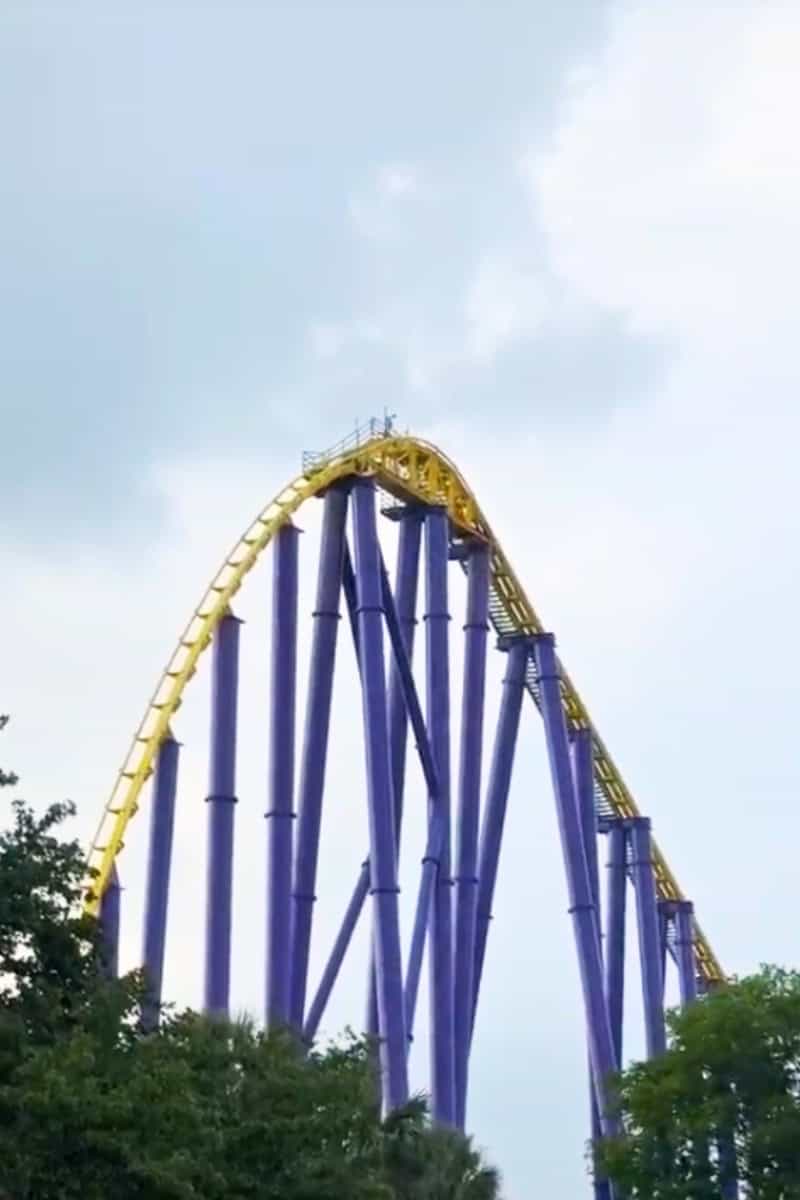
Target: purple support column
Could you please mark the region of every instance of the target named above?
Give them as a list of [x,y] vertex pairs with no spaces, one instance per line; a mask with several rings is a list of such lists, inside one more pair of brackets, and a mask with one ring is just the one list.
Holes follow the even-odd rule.
[[303,1040],[310,1045],[316,1036],[318,1027],[351,940],[369,890],[370,872],[368,860],[364,862],[328,961],[325,968],[316,994],[310,1006],[303,1030]]
[[616,1063],[622,1065],[625,967],[627,858],[627,832],[623,820],[615,820],[610,826],[608,834],[608,862],[607,917],[605,948],[605,973],[607,1001]]
[[239,620],[229,613],[218,624],[213,643],[210,786],[208,798],[208,864],[207,869],[204,1005],[206,1013],[227,1016],[229,1003],[233,851],[237,709],[238,700]]
[[292,897],[293,911],[290,958],[291,978],[289,1020],[294,1029],[302,1029],[306,994],[309,952],[319,847],[322,803],[328,742],[338,623],[347,503],[347,492],[335,487],[326,493],[319,564],[304,742],[299,795],[299,811]]
[[111,873],[101,899],[99,918],[103,956],[103,971],[109,978],[116,978],[119,970],[119,943],[121,896],[121,889],[116,864],[112,864]]
[[662,997],[663,993],[659,939],[658,917],[651,848],[650,822],[648,818],[638,817],[629,821],[632,853],[631,865],[636,897],[646,1036],[647,1056],[653,1057],[663,1053],[666,1047],[666,1038]]
[[370,838],[370,890],[373,898],[375,958],[383,1100],[385,1109],[393,1110],[408,1101],[408,1085],[398,904],[398,889],[389,753],[383,643],[383,617],[379,545],[377,537],[373,482],[360,479],[353,488],[358,614],[358,624],[365,737]]
[[455,876],[456,894],[454,985],[455,1099],[457,1127],[463,1129],[465,1124],[469,1050],[472,1022],[478,875],[478,842],[482,757],[486,654],[489,594],[489,547],[482,543],[475,543],[471,548],[468,566],[466,621],[464,626],[465,648],[460,751],[457,869]]
[[685,1007],[694,1002],[697,997],[697,980],[694,953],[693,934],[693,904],[689,901],[678,901],[675,907],[675,948],[678,970],[681,1007]]
[[288,523],[277,534],[274,545],[272,614],[269,809],[265,815],[268,827],[266,1021],[268,1029],[283,1026],[289,1023],[291,909],[295,725],[299,530]]
[[439,863],[430,919],[431,1075],[431,1112],[435,1122],[448,1125],[456,1124],[454,1053],[454,1012],[450,832],[450,716],[448,626],[449,621],[447,579],[449,540],[448,516],[444,508],[431,508],[425,516],[427,717],[428,730],[439,781],[438,800],[429,800],[429,815],[433,814],[434,803],[441,813],[442,829]]
[[483,969],[509,791],[518,732],[529,652],[529,643],[523,638],[512,643],[508,652],[500,709],[496,731],[480,840],[473,990],[471,1032],[474,1027]]
[[552,635],[543,633],[534,639],[534,648],[550,766],[555,795],[584,1000],[593,1071],[602,1131],[606,1136],[615,1132],[616,1122],[610,1108],[607,1081],[617,1067],[603,985],[603,972],[595,910],[582,834],[581,821],[573,785],[566,725],[562,704],[560,680]]
[[[430,780],[435,773],[424,720],[415,687],[411,665],[413,650],[421,529],[421,515],[419,509],[407,509],[401,516],[395,591],[395,599],[382,561],[381,565],[382,585],[386,622],[393,650],[390,668],[388,699],[389,745],[392,780],[396,848],[399,864],[408,724],[410,720],[430,792],[435,790]],[[371,952],[370,961],[366,1030],[371,1036],[377,1032],[377,1001],[374,972],[374,956]]]
[[662,1007],[664,1006],[666,990],[666,979],[668,948],[668,937],[670,920],[674,914],[674,902],[660,899],[657,902],[661,971],[662,993]]
[[144,933],[142,958],[147,984],[147,997],[142,1009],[142,1026],[149,1031],[158,1025],[160,1012],[170,876],[179,749],[177,742],[169,732],[159,747],[152,795],[144,921]]
[[[596,917],[596,929],[602,957],[601,919],[597,839],[597,823],[594,792],[593,737],[591,730],[586,727],[575,731],[573,742],[574,783],[581,818],[583,841]],[[589,1052],[590,1125],[592,1144],[596,1145],[601,1135],[600,1120]],[[610,1200],[611,1191],[608,1180],[601,1175],[595,1162],[593,1174],[593,1187],[596,1200]]]
[[405,1007],[408,1042],[412,1041],[420,976],[425,943],[430,919],[430,911],[437,879],[442,837],[442,827],[441,814],[437,811],[430,821],[427,842],[421,866],[421,874],[405,984]]
[[[421,513],[412,509],[401,516],[400,521],[394,595],[397,619],[409,664],[413,661],[413,656],[421,533]],[[397,843],[399,849],[402,820],[408,724],[407,704],[400,670],[397,660],[393,655],[389,671],[388,702],[389,745]]]

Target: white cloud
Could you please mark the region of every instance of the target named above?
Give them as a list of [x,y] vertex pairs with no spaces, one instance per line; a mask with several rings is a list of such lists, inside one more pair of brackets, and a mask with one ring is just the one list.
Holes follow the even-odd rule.
[[800,247],[793,233],[800,194],[800,151],[794,129],[800,89],[795,66],[800,49],[800,15],[796,7],[777,3],[682,7],[636,3],[617,6],[605,52],[573,80],[551,148],[531,154],[527,164],[537,215],[550,243],[551,260],[560,277],[588,300],[625,312],[633,328],[728,344],[734,322],[738,339],[763,335],[777,314],[783,326],[800,257]]
[[408,163],[384,163],[371,173],[366,183],[356,190],[350,199],[349,206],[350,218],[358,234],[367,240],[382,243],[393,243],[408,230],[410,217],[420,196],[420,171],[415,165]]
[[419,172],[413,165],[401,164],[386,164],[379,169],[376,184],[378,192],[385,196],[396,197],[407,195],[416,191],[419,185]]
[[480,362],[491,361],[498,353],[520,338],[539,329],[547,314],[548,302],[545,283],[539,273],[514,260],[510,255],[495,252],[484,256],[478,264],[467,292],[464,308],[467,353]]

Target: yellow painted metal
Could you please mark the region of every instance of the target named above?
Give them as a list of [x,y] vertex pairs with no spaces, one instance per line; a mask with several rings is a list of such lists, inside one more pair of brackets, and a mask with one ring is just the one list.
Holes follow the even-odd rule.
[[[455,528],[486,540],[491,548],[492,592],[507,625],[515,632],[532,635],[545,629],[518,581],[476,499],[454,465],[435,447],[417,438],[380,435],[329,456],[316,458],[312,467],[292,481],[259,514],[231,550],[210,583],[167,664],[133,738],[91,844],[88,862],[91,878],[85,908],[96,915],[117,854],[121,851],[128,823],[138,810],[142,790],[152,771],[155,757],[198,661],[244,579],[275,534],[308,498],[318,495],[337,480],[350,475],[368,475],[396,497],[445,506]],[[596,777],[610,808],[620,817],[634,817],[640,812],[567,673],[562,669],[562,699],[568,725],[592,729]],[[698,972],[711,985],[725,978],[712,948],[696,922],[694,947]],[[659,899],[682,900],[682,893],[661,851],[654,845],[654,867]]]

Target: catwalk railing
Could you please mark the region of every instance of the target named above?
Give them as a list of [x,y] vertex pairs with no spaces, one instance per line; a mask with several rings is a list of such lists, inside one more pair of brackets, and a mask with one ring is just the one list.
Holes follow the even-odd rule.
[[[148,706],[103,815],[88,861],[93,873],[86,907],[100,914],[112,945],[119,934],[119,888],[116,864],[126,830],[152,774],[150,834],[142,956],[150,987],[146,1021],[159,1022],[179,759],[172,721],[203,649],[212,645],[212,711],[209,762],[204,1008],[225,1015],[229,1009],[240,626],[230,604],[261,552],[273,543],[265,1021],[270,1026],[291,1026],[307,1043],[313,1041],[367,900],[372,928],[367,1030],[378,1038],[383,1105],[391,1109],[408,1098],[408,1058],[425,951],[430,975],[430,1089],[435,1120],[463,1127],[467,1118],[469,1065],[524,695],[531,696],[542,717],[564,862],[586,1020],[594,1133],[614,1131],[607,1081],[622,1061],[627,894],[635,899],[647,1054],[658,1054],[665,1046],[664,979],[667,956],[676,963],[682,1003],[722,980],[722,970],[603,742],[467,485],[452,464],[427,443],[393,436],[389,420],[329,452],[304,458],[304,472],[255,519],[223,563],[188,624]],[[362,702],[369,845],[322,975],[312,992],[309,968],[335,668],[343,606],[356,655]],[[291,517],[303,502],[316,494],[324,503],[302,743],[297,746],[298,538]],[[427,791],[427,838],[418,878],[414,920],[407,946],[401,944],[398,874],[409,727]],[[455,561],[466,574],[459,746],[451,746],[451,647],[449,567]],[[481,795],[487,652],[491,628],[506,662],[501,702],[493,735],[485,795]],[[398,525],[395,583],[390,583],[377,530],[381,511]],[[424,689],[413,669],[420,575],[423,581]],[[597,839],[607,841],[608,883],[602,928]],[[608,1184],[597,1179],[596,1195],[611,1196]]]

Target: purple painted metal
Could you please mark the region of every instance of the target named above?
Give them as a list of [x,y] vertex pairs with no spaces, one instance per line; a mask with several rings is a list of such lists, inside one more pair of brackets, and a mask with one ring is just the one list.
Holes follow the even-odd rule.
[[443,830],[441,816],[437,809],[430,821],[425,853],[422,861],[420,882],[406,976],[405,991],[405,1006],[408,1042],[412,1041],[423,955],[438,871]]
[[347,506],[347,491],[334,487],[326,493],[319,564],[303,753],[299,795],[299,810],[292,895],[293,909],[290,958],[291,975],[289,1021],[294,1028],[302,1029],[306,995],[309,953],[318,859],[322,803],[328,743],[333,680],[339,618],[339,608]]
[[[383,571],[382,579],[387,618],[390,611],[389,600],[394,606],[400,641],[405,651],[410,676],[416,620],[416,605],[421,534],[421,509],[407,506],[399,515],[400,524],[395,584],[396,603]],[[399,863],[402,821],[409,707],[407,681],[403,678],[402,665],[395,648],[389,671],[388,700],[389,747],[390,756],[396,845]],[[371,1036],[377,1032],[377,997],[375,987],[374,952],[370,957],[366,1029]]]
[[[597,838],[597,822],[594,792],[593,741],[591,730],[586,727],[575,731],[573,742],[573,758],[574,784],[581,819],[583,841],[596,917],[596,929],[602,957],[602,940]],[[592,1076],[591,1055],[589,1051],[588,1066],[590,1109],[590,1125],[592,1145],[596,1145],[601,1135],[600,1119],[594,1082]],[[595,1162],[593,1170],[593,1189],[596,1200],[610,1200],[611,1192],[609,1181],[604,1177]]]
[[159,748],[154,781],[150,823],[148,864],[145,903],[142,961],[147,983],[147,996],[142,1009],[142,1027],[152,1029],[158,1025],[160,1012],[165,944],[179,750],[179,743],[168,733]]
[[112,864],[109,880],[101,900],[99,915],[99,921],[103,953],[103,972],[110,978],[117,977],[119,970],[119,945],[121,898],[121,888],[116,864]]
[[[413,655],[415,627],[422,520],[420,509],[408,509],[400,519],[394,595],[396,618],[410,672]],[[389,743],[397,845],[399,849],[402,822],[408,724],[407,689],[404,685],[402,669],[395,647],[389,673],[388,702]]]
[[665,1003],[669,924],[674,915],[674,902],[658,899],[657,904],[659,935],[659,942],[661,969],[662,995],[662,1008]]
[[477,541],[471,548],[468,566],[466,621],[464,627],[465,647],[459,779],[458,844],[457,852],[454,979],[454,1049],[456,1125],[463,1130],[465,1121],[473,1001],[478,874],[478,833],[479,829],[487,634],[488,630],[489,578],[489,547]]
[[594,1079],[602,1132],[608,1136],[618,1127],[609,1102],[608,1082],[617,1065],[603,986],[603,973],[597,922],[571,769],[566,724],[562,705],[560,681],[552,634],[540,634],[534,638],[534,649],[551,773],[555,795],[585,1007]]
[[204,1007],[207,1013],[227,1016],[229,1003],[233,840],[235,802],[235,775],[240,621],[229,612],[219,623],[213,643],[210,786],[208,799],[208,865],[207,869]]
[[298,575],[298,548],[299,530],[288,523],[276,535],[274,548],[271,663],[270,755],[268,827],[266,1014],[267,1028],[275,1028],[289,1024],[291,909],[296,682]]
[[697,999],[697,977],[695,967],[693,939],[693,904],[689,901],[678,901],[675,906],[675,952],[677,961],[681,1006],[686,1007]]
[[[438,795],[439,783],[435,760],[414,679],[410,659],[407,652],[388,577],[382,564],[382,596],[387,629],[393,653],[392,662],[399,678],[403,703],[413,732],[422,770],[429,796]],[[402,825],[396,820],[395,826],[398,836]],[[397,819],[397,808],[395,804],[395,816]]]
[[471,1035],[474,1027],[484,963],[490,921],[514,757],[518,733],[529,652],[528,640],[520,638],[511,643],[508,654],[485,803],[483,822],[480,839],[473,989],[471,1024]]
[[373,897],[375,965],[378,1003],[383,1104],[389,1111],[407,1102],[408,1084],[398,904],[398,890],[388,737],[383,642],[383,618],[380,557],[375,514],[374,486],[370,480],[359,479],[353,488],[358,616],[358,642],[360,649],[370,835],[370,891]]
[[[439,780],[428,735],[394,601],[386,572],[382,568],[382,585],[386,622],[393,651],[393,662],[396,667],[407,716],[410,721],[429,797],[430,816],[428,844],[422,865],[414,928],[406,978],[405,994],[407,1032],[410,1041],[415,1012],[420,969],[429,916],[430,902],[438,870],[442,832],[442,824],[438,810]],[[401,824],[397,819],[397,805],[395,808],[398,855]],[[409,1012],[409,999],[412,1006]]]
[[607,919],[605,945],[605,987],[616,1063],[622,1064],[625,967],[627,861],[627,832],[623,820],[615,820],[610,825],[608,833],[608,860]]
[[454,1125],[456,1121],[454,1056],[454,1013],[450,830],[450,716],[448,626],[449,621],[447,580],[449,535],[448,516],[444,508],[429,508],[425,514],[426,638],[427,724],[439,781],[438,798],[429,798],[429,822],[435,806],[441,812],[442,829],[439,860],[430,920],[431,1082],[431,1108],[433,1119],[440,1124]]
[[308,1010],[303,1030],[303,1040],[308,1044],[312,1043],[317,1033],[318,1027],[351,940],[369,890],[370,872],[368,859],[363,864],[339,931],[314,998]]
[[648,1058],[663,1053],[666,1047],[666,1038],[663,1003],[663,987],[659,941],[658,917],[651,849],[650,820],[644,816],[629,820],[631,843],[631,869],[635,888],[645,1021],[646,1043]]

